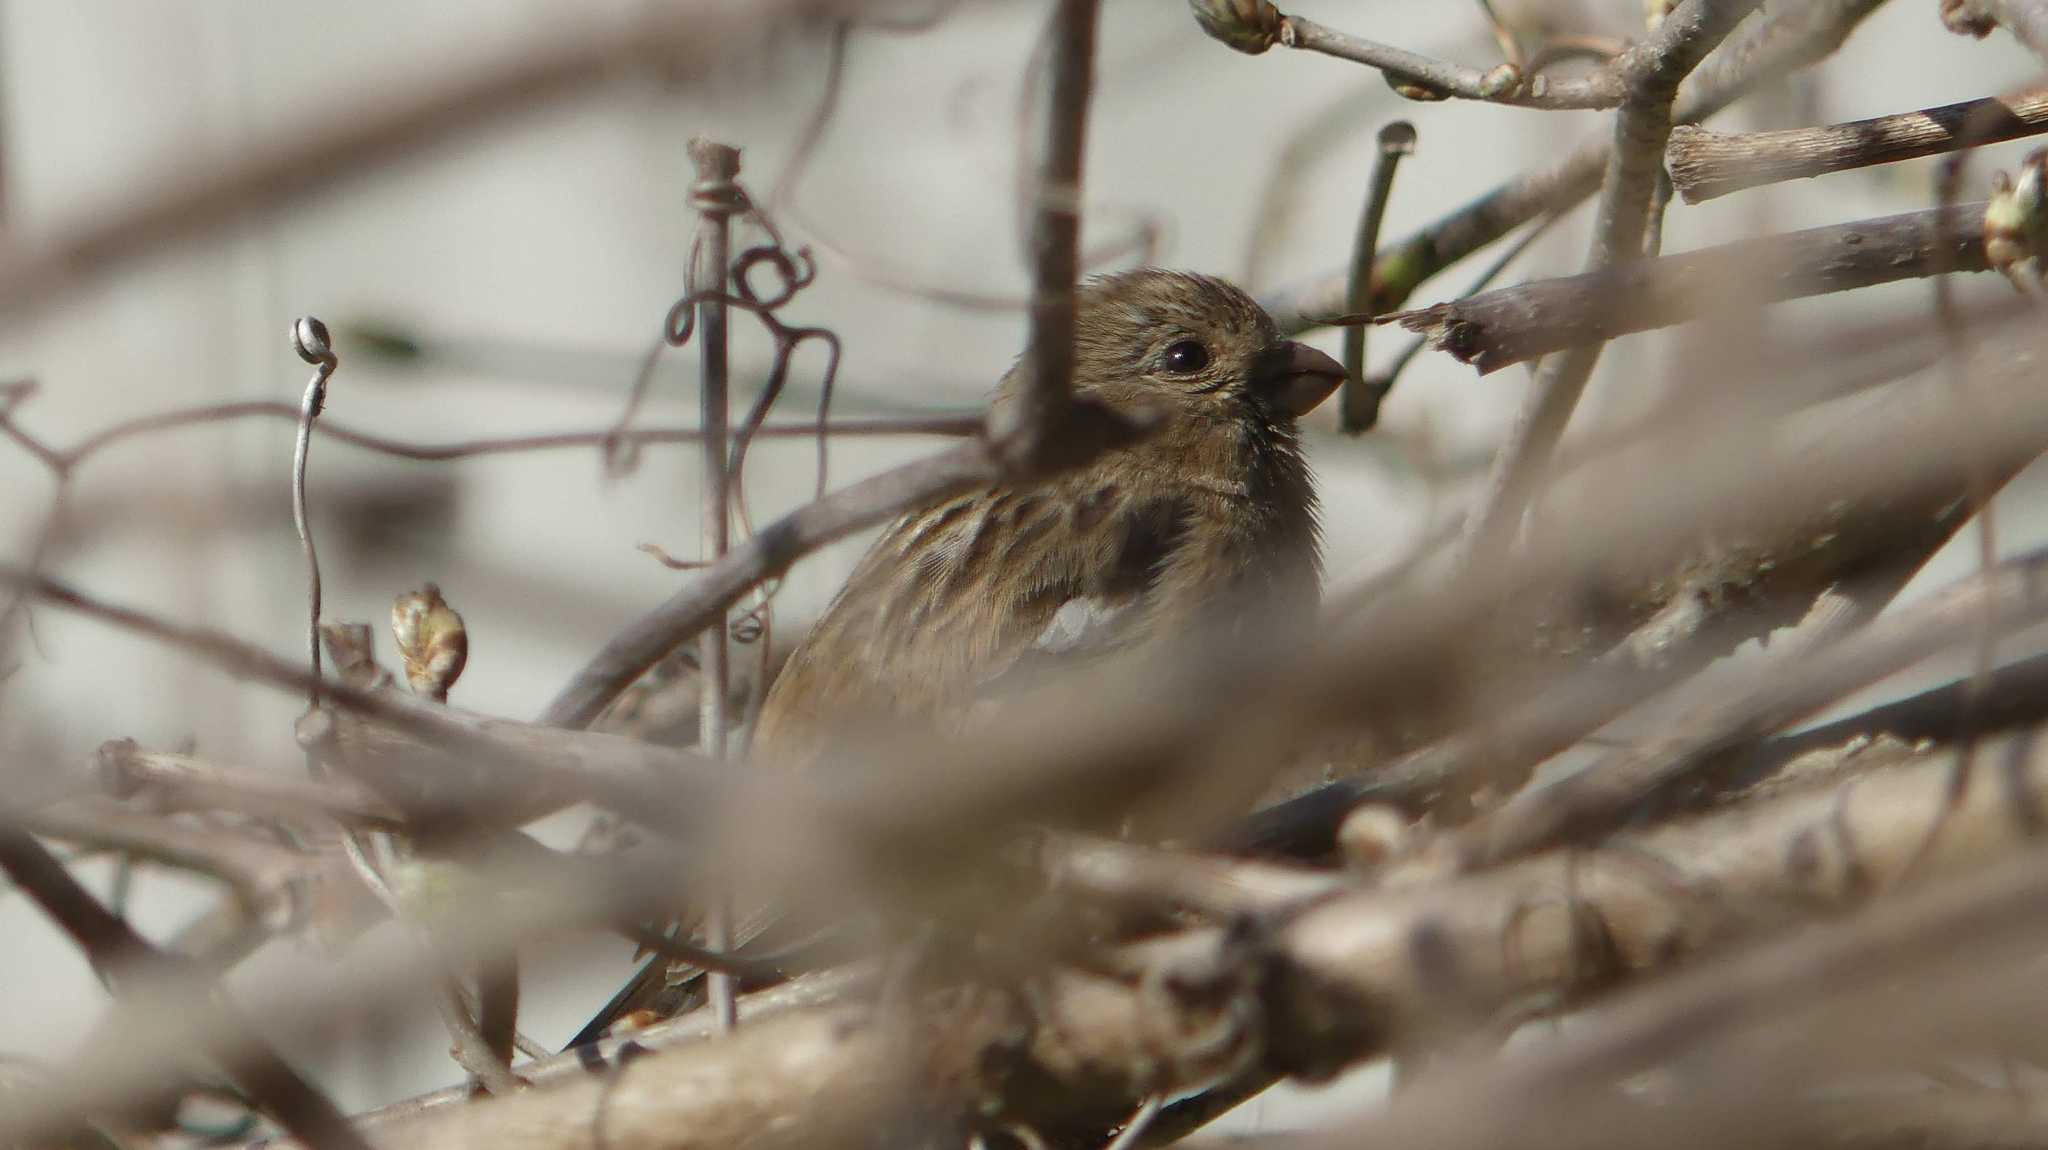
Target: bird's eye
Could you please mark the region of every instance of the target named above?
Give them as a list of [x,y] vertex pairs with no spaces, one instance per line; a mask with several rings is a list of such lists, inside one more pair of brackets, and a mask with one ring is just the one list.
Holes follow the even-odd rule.
[[1200,341],[1189,339],[1175,342],[1166,349],[1163,358],[1165,368],[1169,373],[1185,375],[1197,373],[1209,365],[1210,357],[1206,348]]

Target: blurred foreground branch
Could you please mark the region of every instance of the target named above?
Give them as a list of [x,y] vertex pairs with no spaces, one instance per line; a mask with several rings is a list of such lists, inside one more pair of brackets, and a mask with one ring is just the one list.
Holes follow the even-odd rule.
[[860,0],[686,0],[640,9],[627,19],[572,19],[494,61],[437,62],[432,76],[374,84],[327,118],[293,126],[243,153],[205,158],[131,182],[137,198],[71,226],[38,235],[12,235],[0,244],[0,313],[47,305],[76,288],[86,277],[156,249],[247,221],[496,120],[567,97],[605,81],[648,71],[673,81],[698,78],[745,45],[758,43],[777,25],[800,18],[849,14],[865,6]]

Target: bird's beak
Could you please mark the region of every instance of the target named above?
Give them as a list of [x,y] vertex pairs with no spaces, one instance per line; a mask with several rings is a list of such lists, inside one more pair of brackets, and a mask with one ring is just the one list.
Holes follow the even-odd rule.
[[1331,356],[1303,343],[1289,341],[1281,345],[1281,354],[1269,393],[1277,407],[1296,417],[1305,415],[1319,405],[1342,383],[1346,376],[1343,366]]

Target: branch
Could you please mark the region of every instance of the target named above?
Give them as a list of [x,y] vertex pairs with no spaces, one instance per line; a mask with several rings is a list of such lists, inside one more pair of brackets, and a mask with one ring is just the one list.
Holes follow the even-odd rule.
[[143,750],[132,740],[124,739],[104,743],[95,756],[104,787],[115,797],[125,799],[141,794],[152,807],[173,811],[230,811],[261,816],[321,816],[346,825],[385,830],[396,829],[403,816],[398,809],[350,780],[335,777],[317,781],[273,772],[221,766],[187,755]]
[[[1378,237],[1400,159],[1416,150],[1416,133],[1412,124],[1397,119],[1382,127],[1378,134],[1375,164],[1353,249],[1350,307],[1355,311],[1370,306],[1369,278],[1378,246]],[[1392,380],[1381,386],[1368,381],[1365,360],[1367,325],[1357,323],[1345,329],[1343,355],[1345,377],[1339,397],[1340,428],[1348,434],[1360,434],[1376,425],[1380,403]]]
[[1779,730],[1859,689],[1974,637],[1971,624],[1982,617],[2016,631],[2048,614],[2048,587],[2037,586],[2048,572],[2048,551],[2008,562],[1984,579],[1973,577],[1933,600],[1903,609],[1815,652],[1795,650],[1746,675],[1737,684],[1710,689],[1680,715],[1663,720],[1661,733],[1548,786],[1526,790],[1504,805],[1471,823],[1442,845],[1458,870],[1477,870],[1532,851],[1599,837],[1620,823],[1635,807],[1664,793],[1720,755]]
[[[1179,649],[1159,668],[1106,667],[1000,718],[985,737],[942,743],[902,740],[872,750],[867,769],[819,773],[799,787],[777,788],[766,772],[744,772],[758,802],[741,806],[710,792],[699,816],[725,834],[700,836],[705,848],[778,890],[873,877],[877,859],[888,869],[891,904],[912,911],[949,892],[1020,823],[1116,823],[1149,800],[1193,808],[1194,791],[1259,785],[1268,761],[1215,750],[1268,745],[1267,732],[1301,733],[1398,717],[1412,701],[1461,678],[1463,654],[1493,620],[1492,607],[1514,593],[1542,600],[1563,591],[1610,599],[1614,580],[1662,570],[1706,537],[1741,543],[1801,525],[1808,532],[1846,490],[1876,505],[1952,482],[1959,465],[1948,444],[1924,433],[1946,390],[1924,386],[1872,406],[1828,437],[1759,451],[1753,430],[1744,435],[1741,466],[1726,466],[1734,448],[1684,428],[1693,456],[1667,451],[1665,485],[1597,483],[1495,583],[1467,580],[1400,603],[1397,610],[1310,642]],[[1245,1050],[1233,1041],[1216,1052],[1225,1061],[1134,1075],[1129,1066],[1158,1067],[1156,1029],[1201,1021],[1200,1005],[1244,1002],[1239,993],[1156,1002],[1140,994],[1186,986],[1176,975],[1131,986],[1076,981],[1071,1023],[1024,1031],[1086,1047],[1085,1067],[1113,1124],[1144,1094],[1231,1078]],[[191,1003],[151,1001],[143,1028],[13,1114],[0,1140],[121,1098],[207,1021]],[[2038,333],[2022,325],[2015,340],[1984,341],[1978,374],[1986,448],[1999,461],[2038,450],[2048,432],[2048,411],[2035,401]],[[1436,953],[1393,919],[1390,930],[1363,929],[1320,935],[1286,957],[1294,967],[1332,954],[1379,979],[1408,978],[1411,960]],[[600,902],[608,916],[624,905],[619,890],[579,890],[576,905],[505,911],[486,922],[449,907],[460,946],[486,954],[531,931],[556,928]],[[262,1016],[282,1026],[310,1025],[346,996],[396,993],[419,968],[383,963],[343,986],[301,987],[265,1000]],[[1500,871],[1445,886],[1471,895],[1446,904],[1424,891],[1416,906],[1460,930],[1489,928],[1498,955],[1498,927],[1520,903]],[[1711,852],[1692,839],[1672,857],[1704,866],[1758,868],[1788,897],[1759,905],[1795,913],[1831,872],[1783,871],[1764,848]],[[1547,932],[1541,963],[1519,964],[1502,979],[1564,979],[1580,942],[1554,915],[1522,920]],[[1924,826],[1908,807],[1885,808],[1858,842],[1896,843]],[[2023,834],[2002,791],[1981,787],[1985,833]],[[1377,1025],[1382,981],[1361,998],[1336,999],[1342,1027]],[[1555,860],[1538,906],[1556,906],[1577,871]],[[1283,979],[1273,1010],[1290,1019],[1303,982]],[[1644,888],[1640,860],[1618,858],[1624,893]],[[1819,827],[1836,817],[1837,797],[1803,809]],[[1669,918],[1640,952],[1668,956]],[[1738,872],[1724,871],[1703,889],[1735,889]],[[1851,798],[1853,805],[1882,790],[1866,779]],[[1913,792],[1944,794],[1942,773]],[[1674,892],[1653,870],[1649,884],[1666,899]],[[1200,809],[1173,825],[1203,830]],[[1779,551],[1771,559],[1796,564],[1805,552]],[[1694,917],[1699,904],[1688,896],[1679,909]],[[959,1024],[971,1039],[978,1014]],[[1502,964],[1475,964],[1485,978]]]
[[1941,18],[1950,31],[1983,38],[1995,27],[2003,27],[2037,55],[2048,61],[2048,6],[2037,0],[1941,0]]
[[20,818],[25,828],[40,835],[90,847],[118,850],[158,864],[212,876],[227,884],[255,920],[289,921],[292,883],[317,868],[307,855],[253,837],[192,828],[164,818],[124,810],[106,801],[78,801],[41,808]]
[[1426,336],[1432,346],[1487,373],[1569,348],[1699,319],[1716,311],[1844,291],[1951,272],[1977,272],[1989,269],[1984,243],[1984,204],[1976,203],[1815,228],[1621,265],[1575,276],[1533,281],[1383,318]]
[[[1532,219],[1566,212],[1598,190],[1611,153],[1609,138],[1588,140],[1558,164],[1505,183],[1384,252],[1374,263],[1373,314],[1395,311],[1423,282]],[[1765,18],[1732,38],[1701,67],[1681,97],[1674,119],[1689,123],[1712,115],[1757,87],[1827,58],[1883,0],[1786,0],[1773,6]],[[1270,295],[1261,302],[1284,331],[1294,335],[1347,314],[1348,272],[1339,271]]]
[[[1623,79],[1625,99],[1617,115],[1587,269],[1593,271],[1642,258],[1650,210],[1667,140],[1674,122],[1673,104],[1681,82],[1761,0],[1686,0],[1647,42],[1624,55],[1614,66]],[[1478,505],[1467,520],[1466,565],[1493,564],[1511,545],[1532,488],[1547,469],[1553,451],[1596,364],[1603,344],[1595,342],[1575,346],[1539,367],[1529,395],[1499,452]]]
[[[612,442],[696,444],[703,438],[700,428],[612,429],[426,443],[397,440],[353,428],[330,418],[315,423],[313,434],[377,453],[422,462],[443,462],[479,456],[572,448],[603,447]],[[176,410],[114,424],[61,451],[52,450],[45,461],[60,473],[81,463],[85,458],[125,439],[186,427],[252,417],[298,419],[298,407],[278,402],[248,401]],[[882,436],[907,435],[976,436],[982,431],[982,419],[943,416],[836,420],[823,426],[826,436]],[[760,438],[814,438],[821,432],[816,420],[799,423],[764,424],[753,433]]]
[[[1219,844],[1229,850],[1314,857],[1331,851],[1339,822],[1358,804],[1381,803],[1461,821],[1463,813],[1446,800],[1475,786],[1513,786],[1527,771],[1711,660],[1802,618],[1821,597],[1847,591],[1859,609],[1871,610],[1969,517],[1970,485],[1964,461],[1948,448],[1907,448],[1952,414],[1953,402],[1935,378],[1891,387],[1846,424],[1758,443],[1742,415],[1725,428],[1689,424],[1555,487],[1536,514],[1554,529],[1530,536],[1532,555],[1599,554],[1602,574],[1555,598],[1518,592],[1489,617],[1486,690],[1462,698],[1453,713],[1460,725],[1445,734],[1407,734],[1419,721],[1411,712],[1393,740],[1397,748],[1436,738],[1395,761],[1303,794],[1246,819]],[[1983,459],[1996,484],[2015,473],[2048,445],[2048,426],[2019,435],[2017,420],[2033,420],[2022,380],[2033,353],[2000,338],[1981,344],[1973,374],[1984,382],[1983,432],[1993,444]],[[1691,493],[1644,521],[1658,535],[1686,542],[1652,547],[1625,531],[1596,542],[1586,532],[1614,511],[1613,494],[1642,480],[1641,459],[1662,460],[1665,489]],[[1730,478],[1702,464],[1720,450],[1723,442],[1755,466],[1769,466],[1776,491],[1799,494],[1788,501],[1758,496],[1739,514],[1706,495],[1703,487],[1728,485]],[[1889,476],[1865,450],[1883,455],[1906,447],[1915,460]],[[1559,682],[1557,658],[1597,660]],[[1530,651],[1544,652],[1565,636],[1565,649],[1529,665]],[[1446,655],[1457,636],[1447,631],[1439,642]],[[1406,597],[1392,611],[1415,610]]]
[[1594,109],[1614,107],[1622,100],[1622,79],[1613,69],[1603,69],[1583,78],[1558,79],[1542,75],[1526,78],[1520,68],[1509,62],[1485,71],[1435,59],[1337,31],[1300,16],[1290,15],[1281,18],[1276,41],[1284,46],[1356,62],[1381,70],[1399,94],[1418,99],[1464,98],[1522,107],[1548,109]]
[[[558,1085],[600,1073],[641,1056],[633,1052],[660,1052],[698,1044],[719,1035],[718,1023],[709,1010],[699,1010],[617,1036],[599,1038],[594,1042],[521,1066],[520,1077],[535,1086]],[[795,978],[781,985],[741,996],[738,1003],[742,1020],[750,1029],[763,1020],[832,1006],[858,994],[874,991],[874,972],[870,965],[854,964]],[[457,1085],[420,1095],[359,1116],[358,1121],[372,1129],[434,1110],[465,1107],[475,1096],[467,1085]]]
[[[297,693],[318,689],[324,702],[338,711],[329,730],[302,730],[301,739],[335,738],[343,757],[369,777],[364,781],[393,788],[383,796],[401,805],[416,804],[412,817],[431,817],[438,811],[459,813],[465,820],[530,817],[580,801],[594,801],[644,824],[680,831],[693,826],[692,800],[728,793],[731,780],[695,755],[614,735],[557,731],[418,702],[394,690],[366,688],[311,675],[304,667],[214,631],[183,626],[95,598],[47,577],[0,566],[0,585],[14,587],[38,598],[180,649],[238,676]],[[422,743],[437,754],[423,761],[415,757]]]
[[[1146,1092],[1187,1090],[1243,1072],[1246,1031],[1229,1019],[1258,1020],[1264,1058],[1250,1066],[1320,1077],[1374,1056],[1452,1001],[1476,1013],[1545,992],[1579,1001],[1731,943],[1855,907],[1892,885],[1945,800],[1949,755],[1932,755],[1682,826],[1647,831],[1590,853],[1542,855],[1500,872],[1418,889],[1377,888],[1326,899],[1253,942],[1257,980],[1246,981],[1243,945],[1219,932],[1192,931],[1128,950],[1125,958],[1153,972],[1136,988],[1069,972],[1050,976],[1026,1014],[1006,996],[974,993],[918,1002],[915,1020],[858,1009],[809,1010],[747,1025],[735,1038],[642,1055],[598,1078],[554,1072],[514,1098],[389,1120],[377,1129],[387,1146],[489,1145],[522,1130],[548,1148],[724,1145],[731,1131],[772,1132],[775,1144],[880,1145],[912,1104],[936,1122],[955,1121],[971,1100],[1001,1100],[994,1114],[1067,1130],[1104,1114],[1114,1119]],[[2048,782],[2046,743],[2013,758],[2012,786],[1977,788],[1949,818],[1950,843],[1921,877],[1938,883],[2028,848],[2028,820],[2018,816]],[[933,1027],[946,1035],[911,1057],[900,1043]],[[1226,1042],[1199,1059],[1185,1039],[1200,1033]]]
[[[82,949],[96,968],[128,974],[196,974],[196,969],[172,954],[160,951],[92,897],[47,850],[20,828],[0,825],[0,866]],[[371,1150],[332,1102],[301,1077],[223,1001],[218,1017],[231,1036],[219,1043],[221,1060],[248,1093],[285,1128],[316,1150]]]
[[[1301,916],[1275,940],[1285,965],[1276,980],[1273,1038],[1296,1059],[1287,1070],[1320,1075],[1381,1050],[1393,1035],[1450,1007],[1480,1015],[1533,993],[1581,997],[1688,959],[1714,943],[1853,908],[1896,888],[1908,867],[1929,886],[2028,850],[2048,766],[2042,743],[2016,740],[2003,785],[1978,787],[1951,812],[1946,795],[1955,755],[1946,751],[1848,773],[1826,786],[1810,786],[1697,820],[1621,836],[1589,852],[1552,851],[1487,874],[1418,887],[1391,886],[1327,902]],[[1943,819],[1945,850],[1914,865],[1930,826]],[[1331,1013],[1349,1003],[1353,1017]]]
[[[1777,941],[1640,991],[1535,1051],[1447,1071],[1401,1095],[1385,1112],[1345,1127],[1340,1139],[1314,1138],[1302,1150],[1371,1145],[1466,1150],[1527,1143],[1530,1130],[1548,1135],[1536,1144],[1620,1150],[1680,1132],[1650,1120],[1655,1110],[1635,1105],[1617,1113],[1608,1085],[1686,1050],[1698,1072],[1689,1085],[1723,1084],[1714,1092],[1722,1105],[1746,1110],[1761,1084],[1755,1062],[1740,1075],[1697,1056],[1744,1033],[1802,1034],[1823,1021],[1843,1022],[1845,1010],[1876,1023],[1883,1036],[1861,1031],[1863,1049],[1926,1049],[1925,1039],[1959,1029],[1958,1004],[2011,1039],[2038,1020],[2031,1010],[2018,1008],[2012,986],[1988,994],[1981,974],[2024,960],[2039,944],[2044,900],[2048,900],[2048,866],[2040,853],[2014,842],[2004,848],[2010,860],[1966,881],[1930,884],[1857,916]],[[1830,844],[1876,828],[1859,813],[1860,795],[1844,808],[1840,830],[1814,823],[1809,841],[1825,867],[1849,860],[1829,856]],[[1709,1120],[1716,1135],[1742,1144],[1769,1144],[1755,1132]],[[1884,870],[1854,871],[1855,878],[1884,886]],[[1957,962],[1977,962],[1970,978],[1957,979]],[[1793,1073],[1811,1072],[1796,1064],[1780,1064]],[[1893,829],[1911,831],[1908,817]]]
[[1749,188],[1950,152],[1957,149],[2012,140],[2048,132],[2048,89],[2036,88],[2013,94],[1823,127],[1736,134],[1719,133],[1689,125],[1676,126],[1666,150],[1672,181],[1688,203],[1699,203]]
[[0,245],[0,314],[55,302],[89,275],[176,242],[192,240],[299,202],[376,168],[428,150],[449,138],[572,96],[650,66],[673,82],[701,76],[730,59],[736,41],[751,41],[782,20],[846,11],[853,0],[764,0],[743,4],[698,2],[649,8],[631,20],[566,20],[502,58],[485,61],[438,61],[417,81],[384,83],[359,93],[341,115],[291,126],[243,153],[204,157],[132,182],[138,197],[72,227],[41,235],[11,237]]
[[768,526],[700,574],[682,590],[613,638],[552,701],[538,721],[545,725],[578,728],[588,725],[633,681],[717,619],[753,586],[779,575],[803,555],[838,538],[890,518],[906,510],[993,481],[1000,471],[985,444],[977,441],[875,476],[800,508]]
[[1049,33],[1051,78],[1046,141],[1037,182],[1029,240],[1033,277],[1029,334],[1015,411],[996,438],[1011,465],[1028,470],[1046,469],[1059,447],[1060,431],[1071,407],[1082,182],[1088,111],[1093,79],[1100,0],[1058,0]]

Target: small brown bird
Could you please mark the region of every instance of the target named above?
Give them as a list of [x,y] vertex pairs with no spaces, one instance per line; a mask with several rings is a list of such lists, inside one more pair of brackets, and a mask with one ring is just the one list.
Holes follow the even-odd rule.
[[[998,484],[906,515],[877,540],[778,677],[762,709],[752,746],[764,761],[802,764],[815,756],[827,733],[843,721],[951,715],[1030,661],[1135,646],[1256,601],[1310,614],[1319,602],[1320,568],[1316,496],[1297,442],[1295,420],[1325,399],[1344,377],[1339,363],[1315,349],[1281,338],[1271,318],[1243,291],[1212,277],[1149,269],[1093,279],[1078,295],[1075,391],[1124,412],[1161,407],[1170,418],[1158,433],[1080,469],[1039,482]],[[1009,398],[1020,376],[1014,369],[998,388],[997,404]]]
[[[1121,651],[1256,604],[1278,606],[1307,618],[1317,607],[1321,577],[1316,496],[1297,438],[1296,420],[1326,398],[1345,377],[1341,364],[1316,349],[1283,339],[1271,318],[1244,292],[1214,277],[1144,268],[1084,284],[1078,298],[1074,390],[1118,411],[1163,408],[1169,419],[1156,434],[1041,482],[999,483],[907,514],[878,538],[772,685],[752,740],[754,758],[798,767],[816,759],[834,728],[906,717],[927,721],[959,713],[1030,664]],[[596,1036],[611,1019],[663,998],[659,959],[575,1040]],[[1012,399],[1021,374],[1014,368],[997,389],[996,404]]]

